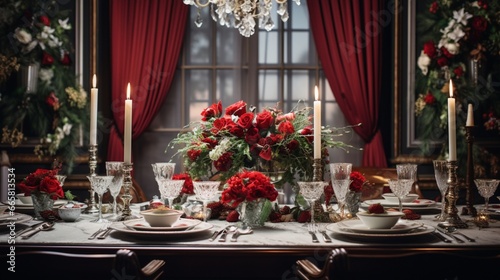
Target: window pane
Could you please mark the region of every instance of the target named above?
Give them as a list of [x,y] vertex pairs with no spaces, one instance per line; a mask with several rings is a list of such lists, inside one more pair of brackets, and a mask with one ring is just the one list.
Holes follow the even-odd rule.
[[241,100],[241,92],[239,91],[240,85],[239,86],[240,78],[240,71],[230,70],[217,70],[217,100],[221,100],[224,107],[234,103],[239,100]]
[[279,83],[278,70],[259,70],[259,100],[261,101],[259,104],[260,108],[270,107],[274,107],[279,100],[280,102]]
[[297,4],[293,1],[288,1],[289,3],[289,10],[290,16],[289,20],[291,24],[292,29],[309,29],[309,17],[307,8],[307,4],[305,0],[303,0],[302,2],[301,0],[301,5],[295,5]]
[[214,102],[211,98],[210,89],[212,88],[211,79],[212,70],[186,70],[186,80],[189,81],[186,85],[186,99],[189,104],[189,121],[199,120],[201,119],[200,115],[201,111],[205,108],[210,104]]
[[202,12],[203,24],[199,29],[194,23],[197,16],[197,9],[190,9],[190,16],[186,30],[185,51],[188,64],[211,64],[211,58],[211,50],[210,35],[209,31],[213,22],[209,16],[207,9],[203,9]]
[[[217,64],[220,65],[229,64],[240,63],[240,55],[241,43],[242,37],[236,29],[218,25],[217,32],[217,42],[216,46],[217,52]],[[205,55],[210,56],[210,52]]]
[[259,32],[259,53],[258,51],[259,59],[259,64],[277,64],[279,61],[279,57],[278,53],[279,48],[278,37],[278,33],[275,31],[266,32],[262,31],[264,32]]

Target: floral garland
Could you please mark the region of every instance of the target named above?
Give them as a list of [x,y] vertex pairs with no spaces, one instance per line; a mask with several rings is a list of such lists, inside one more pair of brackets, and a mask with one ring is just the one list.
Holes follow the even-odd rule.
[[[29,137],[35,137],[40,139],[40,144],[35,147],[34,153],[39,156],[56,156],[64,159],[66,173],[72,172],[73,162],[78,153],[76,146],[82,133],[88,125],[89,118],[87,94],[83,88],[77,83],[74,72],[71,68],[72,62],[71,55],[73,51],[70,40],[69,33],[72,27],[68,22],[69,11],[61,11],[57,1],[21,1],[9,0],[1,11],[6,13],[0,20],[0,34],[2,38],[0,45],[0,84],[7,89],[2,92],[0,101],[2,122],[2,143],[7,143],[16,147]],[[28,64],[39,68],[38,85],[36,92],[27,93],[23,87],[11,82],[16,79],[12,74]]]
[[[466,120],[467,103],[473,103],[475,112],[481,112],[481,118],[476,118],[476,126],[482,126],[485,131],[500,133],[500,124],[498,120],[500,115],[500,96],[493,86],[495,74],[499,72],[498,66],[493,64],[490,68],[483,68],[483,72],[472,69],[471,65],[486,67],[488,61],[498,60],[500,53],[500,3],[496,1],[484,1],[432,0],[422,4],[428,9],[418,16],[418,45],[422,46],[417,63],[418,67],[416,77],[415,89],[418,95],[415,104],[415,113],[417,121],[417,133],[424,144],[421,147],[423,153],[429,155],[433,153],[431,143],[435,141],[444,143],[440,153],[440,157],[447,157],[447,100],[449,93],[449,81],[452,80],[457,101],[457,147],[458,158],[466,158],[465,124]],[[459,172],[463,174],[465,162],[459,165]],[[476,158],[476,162],[481,159]]]

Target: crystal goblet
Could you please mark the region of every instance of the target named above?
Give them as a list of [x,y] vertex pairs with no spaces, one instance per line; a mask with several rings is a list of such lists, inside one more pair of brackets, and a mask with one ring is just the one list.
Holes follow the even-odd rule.
[[484,213],[488,213],[489,207],[489,199],[495,192],[497,188],[500,181],[500,180],[494,179],[475,179],[474,181],[478,189],[479,194],[485,199],[485,202]]
[[217,194],[219,186],[220,186],[220,182],[216,181],[193,181],[193,186],[195,194],[197,198],[203,201],[203,206],[204,220],[206,223],[207,217],[207,207],[208,201],[209,201]]
[[330,163],[331,180],[337,202],[339,206],[340,214],[341,218],[344,218],[344,209],[346,197],[347,192],[350,184],[351,184],[352,180],[350,180],[350,176],[352,168],[352,163]]
[[389,179],[388,181],[391,191],[398,197],[399,205],[399,211],[402,212],[402,198],[406,196],[410,192],[413,182],[411,179]]
[[397,177],[398,179],[411,180],[413,186],[413,183],[417,181],[417,164],[412,164],[406,163],[404,164],[398,164],[396,165]]
[[98,218],[99,219],[91,221],[93,222],[100,223],[104,223],[109,221],[107,220],[102,217],[102,197],[104,193],[105,193],[112,182],[114,176],[106,176],[94,175],[92,176],[87,176],[91,184],[91,186],[95,193],[97,193],[98,197]]
[[117,216],[117,197],[121,190],[123,184],[124,176],[123,166],[123,162],[113,161],[107,161],[106,164],[106,175],[114,177],[111,184],[110,183],[109,189],[110,193],[113,198],[113,216]]
[[160,186],[160,181],[158,180],[162,178],[166,179],[170,179],[171,180],[174,174],[175,168],[176,163],[164,162],[158,162],[152,164],[152,167],[156,182],[157,182],[158,186]]
[[297,183],[299,187],[299,191],[302,196],[309,202],[311,209],[310,207],[311,219],[311,223],[315,223],[314,216],[314,202],[318,199],[319,199],[321,195],[324,191],[324,187],[328,185],[328,183],[327,182],[319,181],[315,181],[309,182],[299,181]]
[[438,188],[441,194],[441,213],[436,218],[437,221],[442,221],[446,220],[445,207],[445,198],[446,192],[448,188],[447,179],[448,181],[448,162],[445,160],[433,160],[433,164],[435,177]]
[[163,200],[167,199],[169,208],[173,208],[173,201],[180,193],[184,184],[185,180],[173,180],[161,178],[159,179],[160,185],[159,190],[161,195],[161,199]]

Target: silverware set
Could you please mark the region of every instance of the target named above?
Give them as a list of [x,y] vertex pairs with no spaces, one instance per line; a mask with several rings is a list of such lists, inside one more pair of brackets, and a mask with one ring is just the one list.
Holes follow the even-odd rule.
[[109,226],[110,226],[110,223],[106,223],[102,225],[100,229],[99,229],[91,235],[91,236],[87,239],[92,240],[96,238],[99,239],[103,239],[107,237],[112,230]]
[[438,236],[441,240],[445,242],[450,243],[453,241],[447,237],[451,237],[454,240],[459,243],[465,243],[465,241],[455,235],[459,235],[464,238],[468,241],[471,242],[475,242],[475,239],[471,238],[463,233],[459,232],[457,228],[453,226],[447,226],[443,224],[437,224],[439,225],[435,228],[440,232],[435,232],[435,235]]
[[235,226],[230,225],[218,231],[215,231],[209,239],[210,242],[214,241],[220,235],[218,242],[226,242],[226,241],[228,234],[232,234],[230,241],[232,242],[236,242],[239,236],[242,235],[249,234],[253,233],[253,230],[249,227],[247,227],[239,228]]
[[54,227],[54,222],[42,222],[29,227],[20,231],[16,233],[16,236],[20,237],[23,239],[27,239],[31,237],[37,233],[41,231],[45,231],[50,230]]
[[313,244],[314,243],[319,243],[319,239],[318,239],[316,234],[320,233],[323,238],[324,242],[329,243],[333,242],[332,241],[332,240],[328,235],[325,230],[324,225],[319,225],[315,223],[311,223],[309,224],[308,225],[308,233],[311,235]]

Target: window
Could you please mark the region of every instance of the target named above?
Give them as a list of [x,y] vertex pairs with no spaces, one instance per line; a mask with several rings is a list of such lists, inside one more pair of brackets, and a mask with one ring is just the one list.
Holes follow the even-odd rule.
[[[249,38],[241,36],[237,29],[224,27],[212,20],[207,9],[202,10],[203,25],[199,28],[194,24],[198,10],[191,6],[190,14],[187,25],[184,45],[176,75],[166,101],[147,131],[134,144],[135,171],[135,178],[143,188],[148,197],[158,193],[156,184],[152,175],[151,163],[170,160],[175,151],[166,151],[169,141],[191,121],[201,120],[200,112],[211,104],[222,100],[223,108],[239,100],[244,100],[247,104],[257,106],[258,112],[266,107],[280,105],[285,112],[291,110],[301,100],[312,106],[314,99],[314,86],[318,84],[323,102],[322,124],[339,127],[345,126],[346,122],[335,100],[321,68],[310,29],[306,2],[304,0],[299,7],[292,1],[288,1],[290,17],[286,24],[281,21],[275,11],[272,14],[276,26],[272,31],[259,30]],[[331,161],[342,162],[349,162],[360,166],[362,153],[358,151],[349,151],[335,150],[330,153]],[[338,139],[348,142],[357,147],[362,147],[363,142],[356,133]],[[181,159],[173,158],[177,162],[176,173],[182,172]]]

